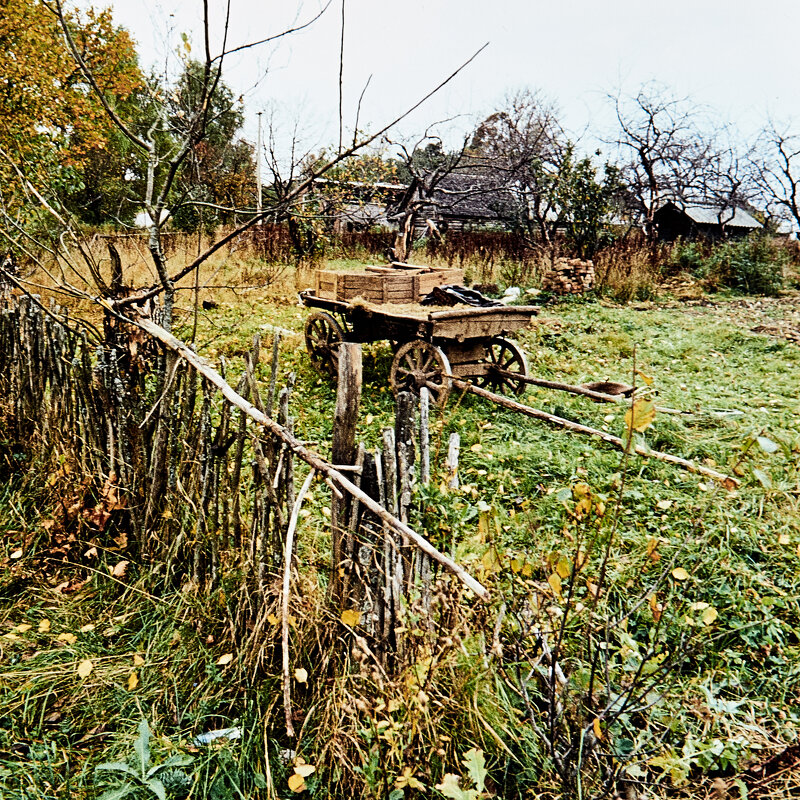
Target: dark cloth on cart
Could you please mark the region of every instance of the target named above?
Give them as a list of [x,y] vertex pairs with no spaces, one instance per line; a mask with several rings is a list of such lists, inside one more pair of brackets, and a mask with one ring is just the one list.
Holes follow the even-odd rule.
[[445,285],[436,287],[421,300],[421,305],[453,306],[459,304],[463,304],[478,307],[496,307],[505,305],[499,301],[486,297],[479,291],[458,285]]

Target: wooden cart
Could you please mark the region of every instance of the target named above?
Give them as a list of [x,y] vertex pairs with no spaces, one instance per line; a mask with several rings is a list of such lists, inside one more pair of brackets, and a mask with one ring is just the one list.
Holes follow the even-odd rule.
[[538,311],[537,307],[523,306],[451,309],[431,311],[420,305],[419,311],[393,310],[391,306],[373,307],[364,303],[348,303],[317,296],[313,289],[299,293],[303,305],[316,310],[308,316],[305,327],[306,346],[312,362],[318,370],[333,374],[337,372],[338,344],[344,341],[363,343],[388,339],[395,352],[389,379],[393,391],[410,390],[418,393],[421,386],[427,386],[436,402],[444,406],[450,389],[450,376],[472,381],[479,386],[498,392],[520,394],[526,385],[523,379],[529,375],[526,356],[516,343],[506,338],[507,334],[527,326]]

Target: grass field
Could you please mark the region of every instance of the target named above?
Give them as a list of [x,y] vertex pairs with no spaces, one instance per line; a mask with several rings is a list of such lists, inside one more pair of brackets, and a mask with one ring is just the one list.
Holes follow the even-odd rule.
[[[296,633],[308,682],[297,699],[307,714],[295,743],[282,738],[279,675],[253,679],[219,663],[231,645],[221,625],[225,601],[184,592],[152,593],[145,574],[133,563],[123,581],[106,577],[119,556],[102,552],[85,584],[63,591],[64,569],[48,571],[37,558],[36,542],[46,538],[51,498],[19,473],[0,491],[3,571],[0,580],[0,796],[9,798],[94,797],[115,784],[95,766],[129,757],[141,718],[150,721],[152,766],[176,755],[168,797],[289,797],[290,749],[318,770],[305,779],[306,797],[567,797],[554,765],[533,733],[512,664],[531,661],[535,642],[523,623],[535,597],[538,616],[563,632],[562,662],[570,690],[563,742],[581,727],[589,686],[584,638],[599,616],[605,619],[605,672],[596,689],[600,705],[633,686],[642,691],[642,710],[589,722],[601,749],[622,763],[632,797],[706,797],[726,786],[730,797],[783,797],[800,786],[800,767],[779,771],[758,789],[745,771],[796,744],[800,725],[800,354],[800,296],[791,293],[764,301],[728,295],[621,305],[599,298],[544,305],[533,327],[519,335],[535,376],[568,382],[653,380],[657,404],[691,413],[658,416],[640,438],[648,446],[736,475],[742,483],[735,491],[665,463],[620,453],[595,439],[573,435],[455,392],[432,424],[437,480],[417,498],[413,524],[482,580],[493,594],[488,607],[460,598],[456,625],[434,650],[419,650],[400,674],[384,681],[353,660],[346,675],[325,672],[313,640],[325,623],[324,596],[329,551],[327,487],[320,484],[298,531],[303,615]],[[224,357],[234,376],[254,335],[282,331],[280,377],[298,376],[292,404],[298,435],[328,455],[335,387],[313,371],[301,341],[304,317],[290,291],[216,292],[218,308],[199,312],[196,349],[213,363]],[[387,379],[391,354],[385,343],[366,346],[359,438],[374,447],[395,413]],[[625,437],[625,408],[531,387],[526,404]],[[461,433],[461,488],[455,493],[440,485],[448,434]],[[486,786],[471,789],[462,759],[472,747],[486,753]],[[205,746],[192,743],[199,732],[239,725],[242,737]],[[186,302],[176,334],[190,335],[191,309]],[[441,782],[445,773],[462,775],[461,796]],[[588,776],[577,797],[600,796]],[[150,797],[159,794],[138,783],[129,796]],[[428,665],[423,692],[419,665]]]

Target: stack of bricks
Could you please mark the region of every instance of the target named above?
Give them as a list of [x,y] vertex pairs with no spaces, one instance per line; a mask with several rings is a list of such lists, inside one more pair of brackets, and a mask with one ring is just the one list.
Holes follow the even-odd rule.
[[593,289],[595,280],[595,272],[593,262],[576,259],[559,259],[556,263],[554,269],[548,272],[543,276],[542,289],[560,295],[584,292]]

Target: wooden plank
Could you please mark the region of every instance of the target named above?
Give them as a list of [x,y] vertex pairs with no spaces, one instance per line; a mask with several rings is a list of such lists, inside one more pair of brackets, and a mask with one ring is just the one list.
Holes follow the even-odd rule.
[[456,365],[467,363],[474,363],[483,359],[486,355],[486,343],[482,341],[469,340],[463,343],[456,342],[448,343],[444,349],[451,366],[455,368]]

